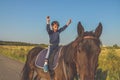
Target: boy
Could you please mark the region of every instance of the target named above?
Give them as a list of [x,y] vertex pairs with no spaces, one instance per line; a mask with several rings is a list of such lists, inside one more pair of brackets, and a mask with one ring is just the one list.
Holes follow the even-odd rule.
[[[48,49],[47,55],[46,56],[46,60],[44,66],[44,72],[47,72],[48,70],[48,62],[49,64],[49,68],[50,74],[52,70],[53,72],[52,66],[54,58],[55,53],[54,55],[53,53],[53,49],[54,50],[59,46],[60,38],[59,36],[61,32],[65,30],[69,25],[71,23],[71,19],[67,21],[69,22],[65,23],[67,24],[65,25],[61,28],[59,30],[59,22],[58,21],[54,21],[51,23],[52,29],[51,31],[50,24],[50,18],[48,15],[46,19],[47,25],[46,29],[49,35],[50,41],[49,39],[50,45]],[[52,56],[50,55],[53,54]]]

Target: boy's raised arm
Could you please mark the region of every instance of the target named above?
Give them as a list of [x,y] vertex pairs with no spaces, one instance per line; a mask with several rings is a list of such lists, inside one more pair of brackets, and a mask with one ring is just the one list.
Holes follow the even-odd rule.
[[50,24],[50,17],[48,15],[46,18],[46,22],[47,26],[46,24],[46,29],[49,35],[51,33]]
[[71,23],[72,21],[70,18],[67,23],[66,22],[66,26],[65,24],[62,28],[59,29],[59,33],[60,32],[64,31]]

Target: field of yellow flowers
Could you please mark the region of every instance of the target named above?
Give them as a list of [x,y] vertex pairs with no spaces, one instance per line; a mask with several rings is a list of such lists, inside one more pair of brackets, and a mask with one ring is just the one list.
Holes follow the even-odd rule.
[[[96,80],[120,80],[120,48],[108,47],[102,47],[101,50],[101,54],[100,52],[98,64],[99,65],[98,68],[98,72],[96,76]],[[1,45],[0,48],[0,54],[7,56],[13,59],[18,60],[22,62],[25,62],[27,53],[28,53],[28,51],[34,47],[36,46],[11,46]]]

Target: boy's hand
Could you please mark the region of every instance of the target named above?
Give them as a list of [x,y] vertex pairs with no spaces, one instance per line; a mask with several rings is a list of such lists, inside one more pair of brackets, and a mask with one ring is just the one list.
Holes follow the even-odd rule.
[[68,27],[70,23],[71,25],[72,20],[70,18],[66,24]]
[[50,16],[47,16],[46,19],[47,24],[50,24]]

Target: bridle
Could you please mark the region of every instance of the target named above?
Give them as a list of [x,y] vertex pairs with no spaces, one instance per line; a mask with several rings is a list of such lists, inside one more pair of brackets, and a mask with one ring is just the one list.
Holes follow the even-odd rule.
[[92,36],[84,36],[83,39],[96,39],[96,37]]

